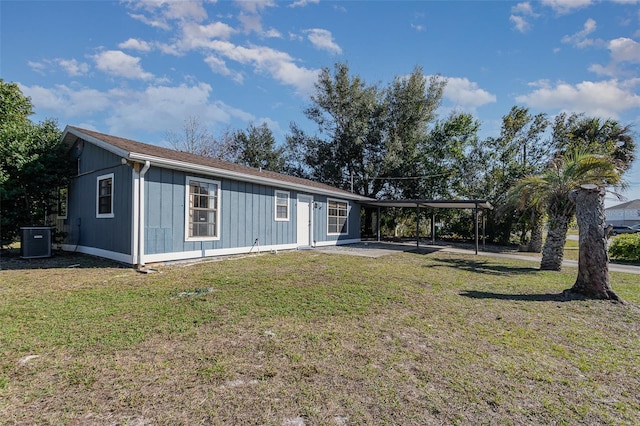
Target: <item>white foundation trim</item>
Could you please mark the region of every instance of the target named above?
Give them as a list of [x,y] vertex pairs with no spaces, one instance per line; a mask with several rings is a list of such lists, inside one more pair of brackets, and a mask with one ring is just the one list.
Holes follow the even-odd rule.
[[61,247],[63,251],[73,252],[77,252],[81,253],[109,259],[128,264],[133,264],[133,259],[132,255],[106,250],[90,247],[82,246],[78,246],[71,244],[63,244]]

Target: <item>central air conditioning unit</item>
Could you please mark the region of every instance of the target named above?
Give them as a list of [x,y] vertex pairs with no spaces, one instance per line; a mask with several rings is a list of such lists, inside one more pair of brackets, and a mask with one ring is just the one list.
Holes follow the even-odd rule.
[[20,257],[27,259],[51,257],[52,236],[52,231],[51,227],[21,227],[21,242]]

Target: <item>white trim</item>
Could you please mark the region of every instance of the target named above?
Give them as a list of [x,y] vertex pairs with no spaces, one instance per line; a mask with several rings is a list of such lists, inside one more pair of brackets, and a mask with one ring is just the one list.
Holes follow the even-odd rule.
[[[96,177],[96,218],[114,218],[114,206],[115,188],[115,184],[114,173],[110,173]],[[111,200],[110,213],[106,213],[100,214],[99,211],[100,185],[100,181],[110,179],[111,179]]]
[[297,244],[281,244],[279,245],[260,246],[260,251],[256,251],[254,247],[249,246],[243,247],[219,249],[207,249],[203,251],[199,250],[153,254],[149,254],[145,256],[146,261],[151,263],[160,262],[175,261],[201,258],[240,254],[246,254],[252,252],[252,248],[254,253],[271,251],[276,250],[293,250],[297,248]]
[[338,240],[326,241],[316,242],[316,247],[327,246],[333,246],[338,245],[351,244],[360,243],[362,239],[358,238],[356,239]]
[[145,181],[145,175],[152,164],[147,160],[141,170],[140,169],[138,182],[139,188],[138,195],[140,200],[138,208],[138,220],[139,224],[138,229],[139,234],[138,241],[138,248],[137,253],[138,257],[137,262],[142,268],[145,263],[144,257],[145,253]]
[[[210,249],[204,250],[204,257],[201,250],[152,254],[145,255],[145,261],[149,263],[175,261],[193,259],[239,254],[245,254],[251,252],[253,247],[245,247],[218,249]],[[65,251],[82,253],[109,259],[128,264],[133,265],[135,264],[131,255],[91,247],[81,246],[76,246],[72,244],[64,244],[60,247]],[[260,246],[260,252],[264,252],[278,250],[294,250],[298,247],[297,244],[279,244],[279,245]],[[317,247],[359,243],[362,239],[351,239],[345,240],[324,241],[315,243]]]
[[[349,235],[349,226],[351,206],[348,200],[344,200],[331,198],[327,198],[327,205],[326,209],[327,213],[326,215],[327,235],[332,236]],[[337,233],[333,232],[329,232],[329,204],[331,201],[339,203],[345,203],[347,212],[346,213],[346,232],[339,232]],[[339,217],[341,216],[336,216]]]
[[77,252],[113,260],[124,263],[133,265],[133,261],[132,256],[127,254],[105,250],[97,248],[84,246],[78,246],[71,244],[62,244],[61,247],[63,251],[73,252]]
[[[220,229],[221,209],[222,205],[221,200],[221,182],[219,181],[200,177],[190,176],[185,176],[185,222],[184,227],[185,233],[184,237],[186,241],[215,241],[220,240]],[[216,185],[217,188],[216,193],[216,225],[215,236],[199,237],[189,237],[189,224],[190,202],[190,181],[202,182]]]
[[[288,222],[290,219],[290,192],[277,189],[274,189],[274,217],[275,221]],[[286,218],[278,218],[278,193],[282,194],[286,194],[286,198],[287,202],[286,206],[287,210],[287,214]]]
[[132,218],[132,242],[131,240],[132,248],[131,250],[132,254],[133,264],[137,264],[139,260],[138,250],[139,250],[138,240],[139,236],[139,221],[140,209],[139,186],[139,173],[134,166],[132,172]]

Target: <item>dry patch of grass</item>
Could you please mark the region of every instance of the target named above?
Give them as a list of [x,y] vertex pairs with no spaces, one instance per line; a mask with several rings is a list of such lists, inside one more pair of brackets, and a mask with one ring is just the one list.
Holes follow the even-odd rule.
[[[640,290],[636,275],[612,274],[613,287],[628,305],[596,301],[561,302],[556,296],[575,281],[575,270],[559,273],[537,271],[530,263],[443,253],[417,254],[403,253],[376,259],[309,252],[284,253],[186,266],[162,266],[159,273],[146,275],[104,263],[86,268],[13,269],[0,271],[0,413],[3,424],[425,424],[458,423],[551,424],[637,424],[640,418]],[[90,258],[78,257],[68,260],[89,266]]]

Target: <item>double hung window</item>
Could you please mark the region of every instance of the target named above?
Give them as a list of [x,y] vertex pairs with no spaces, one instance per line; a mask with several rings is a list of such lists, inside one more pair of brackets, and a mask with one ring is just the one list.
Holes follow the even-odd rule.
[[328,199],[328,234],[341,235],[348,234],[348,203],[343,201]]
[[186,205],[186,240],[212,240],[219,239],[219,226],[220,210],[219,206],[220,194],[220,182],[201,178],[197,178],[187,177]]

